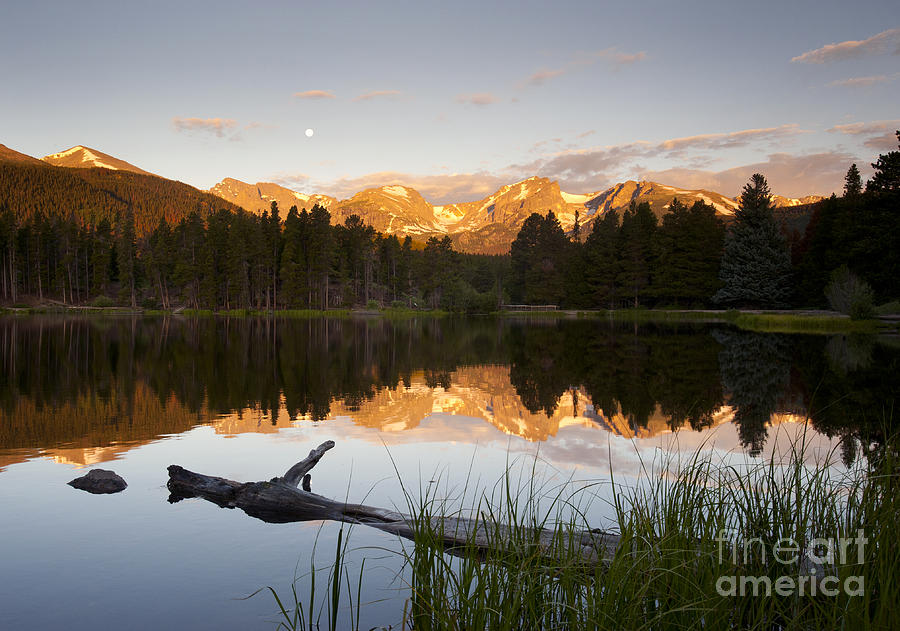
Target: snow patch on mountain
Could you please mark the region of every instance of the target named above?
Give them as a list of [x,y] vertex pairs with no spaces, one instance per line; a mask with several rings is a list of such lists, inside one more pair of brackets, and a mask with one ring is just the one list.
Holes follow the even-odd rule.
[[115,170],[119,170],[118,167],[107,162],[88,148],[79,145],[58,153],[49,155],[45,157],[45,161],[58,160],[79,154],[78,157],[83,165],[87,165]]
[[564,192],[560,192],[561,195],[566,203],[573,204],[583,204],[591,199],[593,195],[587,194],[573,194]]
[[395,196],[398,196],[409,199],[409,194],[407,190],[404,186],[396,185],[392,185],[383,187],[382,190],[387,194]]
[[79,151],[85,150],[85,148],[79,145],[58,153],[52,154],[45,156],[45,159],[57,159],[66,157],[71,155]]

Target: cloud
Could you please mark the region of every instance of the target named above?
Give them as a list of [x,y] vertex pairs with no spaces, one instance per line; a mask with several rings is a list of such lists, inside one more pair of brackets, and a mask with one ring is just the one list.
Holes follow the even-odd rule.
[[213,134],[220,138],[238,131],[238,123],[235,119],[215,118],[179,117],[177,116],[172,119],[173,126],[177,132],[200,132]]
[[564,190],[592,190],[606,186],[615,181],[625,171],[627,166],[640,157],[653,154],[653,145],[644,141],[626,144],[589,149],[567,150],[528,163],[511,165],[509,171],[524,174],[536,174],[558,180],[563,184]]
[[312,179],[307,174],[296,172],[282,172],[276,174],[271,177],[271,181],[280,185],[298,192],[302,192],[308,190]]
[[781,139],[805,132],[796,124],[787,124],[775,127],[741,130],[732,132],[705,134],[677,138],[663,141],[658,146],[658,150],[662,152],[683,152],[687,150],[709,150],[726,149],[745,146],[757,141]]
[[614,62],[619,65],[630,65],[644,60],[648,57],[645,52],[641,51],[633,54],[619,53],[614,53],[611,57]]
[[827,195],[841,190],[844,176],[850,164],[860,161],[850,154],[833,151],[801,155],[782,153],[770,154],[766,161],[731,168],[720,171],[707,171],[677,167],[658,171],[646,170],[639,172],[638,177],[689,189],[707,189],[731,196],[736,196],[754,173],[761,173],[766,177],[773,192],[783,196],[798,197],[813,194]]
[[792,62],[821,64],[848,59],[884,53],[889,47],[897,45],[892,54],[900,54],[900,28],[894,28],[879,33],[864,40],[849,40],[838,43],[829,44],[817,49],[806,52],[793,58]]
[[606,49],[578,54],[562,66],[554,69],[541,68],[522,81],[518,83],[517,87],[522,88],[530,86],[540,86],[550,80],[568,73],[578,68],[592,65],[600,60],[604,60],[611,64],[615,69],[645,60],[648,55],[643,51],[632,53],[624,53],[619,51],[614,47]]
[[509,169],[513,172],[531,175],[536,174],[559,180],[565,189],[582,191],[597,190],[632,176],[643,168],[636,163],[643,159],[663,157],[685,161],[693,167],[711,162],[711,158],[695,152],[723,151],[755,144],[774,141],[782,142],[787,138],[807,132],[794,123],[775,127],[752,129],[681,137],[655,142],[640,141],[624,144],[583,149],[570,149],[539,158],[529,163],[514,165]]
[[455,100],[459,103],[480,106],[485,106],[496,103],[499,99],[491,93],[474,93],[472,94],[458,94]]
[[326,99],[332,99],[336,98],[332,92],[324,90],[309,90],[307,91],[293,93],[294,98],[317,100]]
[[862,122],[836,125],[826,131],[839,133],[862,139],[862,144],[867,147],[876,151],[889,151],[897,149],[897,143],[895,131],[900,129],[900,119],[874,121],[866,123]]
[[398,96],[402,93],[397,90],[377,90],[375,91],[371,91],[360,95],[354,98],[353,101],[364,101],[379,98],[389,98]]
[[868,87],[880,83],[884,83],[889,81],[894,77],[889,77],[886,75],[878,75],[874,76],[858,77],[833,81],[827,84],[828,87],[848,87],[853,88]]
[[553,70],[543,69],[537,71],[527,78],[524,82],[525,85],[539,86],[544,84],[548,80],[567,73],[565,69],[559,69]]

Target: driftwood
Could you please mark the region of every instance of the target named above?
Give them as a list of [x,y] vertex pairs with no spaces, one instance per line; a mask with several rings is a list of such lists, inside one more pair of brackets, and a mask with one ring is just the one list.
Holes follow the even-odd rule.
[[[192,472],[177,465],[168,466],[170,502],[176,502],[186,498],[199,497],[226,508],[239,508],[249,515],[270,523],[284,523],[317,520],[331,520],[354,524],[363,524],[413,540],[414,536],[414,518],[388,509],[336,501],[311,492],[309,472],[334,445],[334,441],[326,441],[311,451],[305,459],[292,466],[283,476],[267,481],[243,483]],[[482,552],[509,541],[511,533],[508,527],[488,521],[463,517],[440,516],[431,518],[433,531],[441,534],[445,545],[449,550],[474,547]],[[595,563],[610,556],[618,542],[618,537],[601,531],[587,530],[568,534],[586,562]],[[555,535],[552,530],[529,531],[527,539],[548,550],[552,547]]]

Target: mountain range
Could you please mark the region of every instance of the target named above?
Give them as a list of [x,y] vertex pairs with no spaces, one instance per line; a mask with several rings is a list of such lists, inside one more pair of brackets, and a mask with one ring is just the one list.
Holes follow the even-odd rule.
[[[557,181],[535,176],[507,186],[480,200],[438,205],[431,204],[415,189],[397,183],[367,189],[343,200],[326,195],[301,193],[271,182],[248,183],[227,177],[207,191],[200,191],[182,183],[160,178],[123,160],[89,147],[78,146],[37,159],[0,145],[0,164],[22,168],[51,165],[71,172],[84,174],[80,179],[108,193],[110,177],[102,174],[112,172],[120,175],[110,196],[121,202],[133,186],[147,190],[149,179],[155,180],[155,189],[177,188],[182,199],[190,188],[190,210],[182,212],[167,207],[163,212],[145,209],[140,218],[138,233],[153,229],[161,216],[172,222],[191,211],[209,212],[217,203],[211,195],[222,200],[218,205],[229,208],[239,207],[249,212],[259,214],[269,209],[272,202],[277,202],[283,217],[291,206],[309,209],[318,204],[328,209],[334,223],[342,223],[354,213],[381,233],[408,236],[421,243],[431,236],[449,236],[458,250],[473,253],[498,254],[506,252],[527,217],[534,212],[542,214],[553,210],[565,231],[572,233],[577,216],[582,235],[589,232],[594,221],[610,212],[623,213],[632,202],[647,202],[658,217],[664,215],[675,197],[688,206],[700,200],[713,206],[726,220],[739,207],[735,198],[707,190],[689,190],[649,181],[625,181],[603,190],[584,193],[570,193],[561,190]],[[772,199],[776,207],[784,209],[790,217],[805,216],[804,209],[822,197],[787,198],[775,195]],[[18,195],[8,184],[0,187],[0,201]],[[160,191],[161,195],[173,198],[172,191]],[[39,190],[32,186],[29,193],[39,196]]]
[[[208,191],[253,213],[262,213],[276,201],[282,213],[294,205],[304,209],[319,204],[327,208],[335,222],[343,222],[350,214],[357,214],[368,224],[384,234],[408,235],[421,240],[434,236],[450,236],[456,248],[464,252],[494,254],[505,253],[527,217],[534,212],[544,214],[551,209],[567,232],[573,232],[577,214],[582,235],[589,232],[594,221],[610,212],[623,213],[631,203],[647,202],[658,217],[664,215],[675,196],[686,206],[700,200],[713,206],[722,217],[731,217],[738,206],[736,199],[708,190],[689,190],[648,181],[627,181],[603,190],[579,195],[562,191],[557,181],[536,176],[505,186],[482,200],[441,205],[430,204],[416,189],[396,184],[367,189],[343,200],[325,195],[311,195],[297,192],[274,183],[251,184],[227,177]],[[777,208],[795,208],[818,202],[822,197],[788,198],[775,195],[772,200]]]

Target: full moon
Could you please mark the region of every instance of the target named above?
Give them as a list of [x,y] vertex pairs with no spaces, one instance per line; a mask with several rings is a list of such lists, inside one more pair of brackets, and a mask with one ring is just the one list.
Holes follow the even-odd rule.
[[310,128],[308,128],[307,130],[306,128],[305,135],[308,137],[312,137],[314,134],[314,130]]

